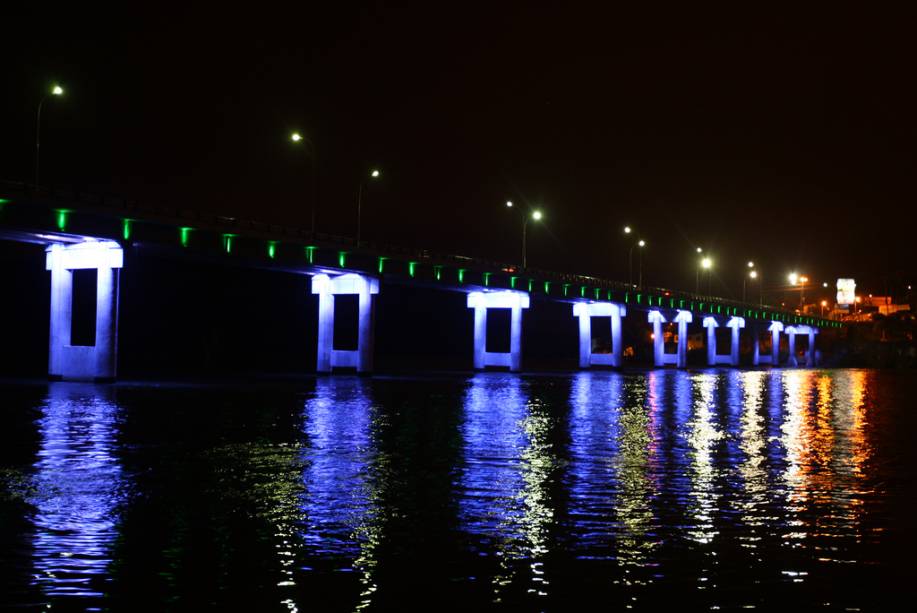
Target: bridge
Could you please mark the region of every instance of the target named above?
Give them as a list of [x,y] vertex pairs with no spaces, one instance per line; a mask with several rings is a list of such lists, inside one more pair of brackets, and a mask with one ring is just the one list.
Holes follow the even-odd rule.
[[[179,257],[215,260],[231,259],[241,265],[306,274],[318,303],[316,369],[326,373],[344,367],[364,374],[373,371],[373,349],[376,324],[375,303],[385,288],[402,285],[441,289],[462,294],[473,324],[473,368],[504,367],[516,372],[522,369],[523,312],[549,301],[570,304],[570,314],[578,323],[578,338],[556,338],[556,343],[578,343],[578,362],[580,369],[598,365],[620,367],[623,363],[622,319],[639,317],[651,333],[653,366],[687,367],[689,328],[701,326],[706,332],[706,364],[739,366],[741,339],[751,340],[751,365],[813,366],[817,363],[816,336],[821,332],[841,327],[842,323],[786,310],[662,288],[638,286],[585,275],[560,273],[469,257],[394,247],[260,222],[143,205],[117,197],[60,191],[11,182],[0,183],[0,239],[45,246],[45,268],[51,275],[48,375],[67,380],[110,380],[116,378],[118,363],[119,283],[126,250],[166,252]],[[95,270],[95,340],[73,342],[73,275],[76,270]],[[357,349],[335,349],[335,296],[357,296]],[[487,351],[487,320],[495,308],[510,311],[509,351]],[[594,318],[609,318],[611,350],[596,353],[593,343]],[[718,328],[729,330],[729,347],[717,347]],[[797,354],[797,336],[806,339],[804,355]],[[788,350],[781,360],[781,338],[786,337]]]

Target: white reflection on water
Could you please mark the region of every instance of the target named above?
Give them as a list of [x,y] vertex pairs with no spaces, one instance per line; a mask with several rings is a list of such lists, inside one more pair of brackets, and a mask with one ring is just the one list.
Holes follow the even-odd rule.
[[768,374],[764,371],[747,371],[739,374],[737,384],[741,386],[741,411],[739,425],[739,435],[742,458],[738,466],[738,471],[741,476],[744,491],[735,504],[748,531],[737,535],[744,548],[757,549],[761,538],[760,530],[766,527],[768,520],[767,515],[763,512],[768,502],[767,436],[764,412],[764,385]]
[[687,538],[701,544],[709,544],[717,534],[714,522],[719,495],[716,485],[719,470],[713,461],[713,454],[717,445],[725,435],[716,422],[716,392],[720,377],[714,373],[695,374],[691,379],[693,386],[693,416],[686,424],[683,434],[688,444],[688,455],[690,459],[689,474],[691,485],[687,513],[691,522],[686,533]]
[[105,592],[114,541],[118,532],[118,511],[125,498],[123,471],[114,454],[118,429],[119,407],[110,400],[111,390],[103,386],[62,383],[49,384],[49,393],[37,422],[40,444],[29,502],[35,510],[31,518],[34,526],[33,555],[34,581],[47,597],[102,597]]

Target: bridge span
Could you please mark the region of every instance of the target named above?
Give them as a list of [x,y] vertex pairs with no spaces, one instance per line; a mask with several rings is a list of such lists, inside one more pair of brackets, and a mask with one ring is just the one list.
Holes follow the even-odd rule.
[[[467,257],[373,244],[294,228],[178,210],[148,207],[118,198],[32,189],[26,184],[0,183],[0,239],[45,246],[45,268],[51,275],[48,372],[51,377],[78,380],[111,380],[117,376],[120,276],[125,264],[125,251],[166,253],[183,258],[222,261],[307,275],[318,304],[316,368],[321,373],[341,368],[372,372],[376,326],[375,303],[388,286],[407,285],[462,293],[472,324],[473,368],[504,367],[516,372],[522,369],[523,313],[547,301],[570,303],[570,317],[577,319],[578,338],[556,338],[556,342],[578,344],[578,367],[623,366],[625,342],[622,331],[625,318],[641,320],[652,343],[652,365],[687,368],[689,330],[703,327],[708,366],[741,364],[740,345],[751,346],[746,364],[814,367],[818,360],[818,333],[842,327],[842,323],[780,309],[662,288],[642,287],[590,276],[560,273]],[[80,270],[95,270],[95,339],[73,341],[73,274]],[[335,348],[335,296],[357,296],[357,347],[351,351]],[[487,344],[488,315],[496,309],[509,311],[509,351],[489,351]],[[610,327],[610,346],[596,351],[594,332],[597,322]],[[728,330],[728,342],[718,346],[719,329]],[[799,336],[804,339],[804,351],[797,353]]]

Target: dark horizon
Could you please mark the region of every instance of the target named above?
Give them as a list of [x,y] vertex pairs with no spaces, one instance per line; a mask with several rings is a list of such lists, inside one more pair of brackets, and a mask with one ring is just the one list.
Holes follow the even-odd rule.
[[7,93],[3,101],[1,179],[31,180],[35,108],[44,90],[58,80],[67,94],[46,104],[42,127],[42,183],[112,193],[144,202],[308,227],[312,192],[310,159],[287,139],[293,129],[309,135],[317,145],[320,184],[317,230],[353,235],[356,192],[361,173],[379,165],[384,177],[367,192],[362,229],[365,239],[504,260],[518,261],[519,221],[503,205],[506,199],[544,208],[545,224],[529,228],[529,265],[627,280],[627,247],[620,229],[628,223],[649,243],[644,262],[645,283],[692,290],[697,245],[714,255],[722,295],[739,294],[746,260],[755,260],[769,287],[793,270],[808,275],[815,285],[850,276],[865,293],[901,289],[915,277],[911,224],[915,93],[906,58],[914,54],[905,19],[841,11],[784,18],[768,14],[669,14],[664,18],[611,11],[595,14],[508,7],[455,15],[426,8],[365,3],[348,9],[316,9],[248,21],[205,14],[174,16],[122,15],[118,26],[100,22],[88,27],[30,17],[6,18]]

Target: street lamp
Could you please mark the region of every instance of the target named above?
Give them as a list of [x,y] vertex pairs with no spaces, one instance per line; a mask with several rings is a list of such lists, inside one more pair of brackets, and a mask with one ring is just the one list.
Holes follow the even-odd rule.
[[536,221],[541,221],[543,217],[543,213],[539,210],[532,211],[531,217],[524,216],[522,238],[522,266],[524,270],[527,266],[527,251],[526,242],[527,226],[530,219]]
[[313,193],[312,198],[311,209],[310,234],[314,236],[316,221],[316,216],[318,201],[318,184],[317,161],[317,155],[316,148],[313,141],[299,132],[295,131],[290,134],[290,140],[295,144],[305,142],[308,146],[311,160],[312,182],[312,189]]
[[[629,285],[633,286],[632,261],[633,250],[636,244],[632,242],[628,252],[628,281]],[[622,232],[626,235],[630,235],[632,233],[632,229],[629,225],[625,225]]]
[[34,177],[34,185],[37,189],[39,182],[40,156],[40,139],[41,113],[43,105],[49,95],[59,97],[64,94],[64,89],[58,84],[54,84],[48,93],[43,96],[40,101],[37,108],[36,127],[35,152]]
[[511,200],[507,200],[505,204],[506,204],[507,208],[511,208],[513,207],[513,203]]
[[637,246],[641,248],[638,252],[638,287],[642,287],[642,257],[643,249],[646,245],[645,241],[641,239],[638,241]]
[[[710,293],[710,270],[712,269],[713,263],[712,259],[709,257],[704,257],[700,262],[700,267],[704,269],[707,273],[708,281],[708,296]],[[699,293],[699,287],[696,291],[696,293]],[[698,284],[699,286],[699,279]]]
[[824,317],[824,310],[827,306],[827,300],[822,300],[820,304],[821,308],[821,316]]
[[[748,273],[747,277],[743,277],[742,301],[745,302],[746,300],[746,283],[748,279],[756,280],[758,277],[758,272],[753,267]],[[750,261],[749,264],[753,264]]]
[[[361,222],[362,200],[362,195],[367,181],[366,177],[360,181],[358,189],[357,223],[356,242],[356,246],[359,247],[361,239]],[[371,169],[369,176],[370,179],[378,179],[381,175],[381,171],[377,169]]]

